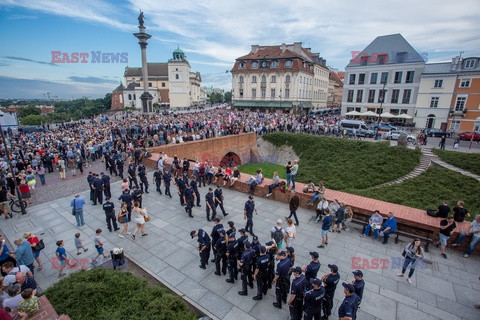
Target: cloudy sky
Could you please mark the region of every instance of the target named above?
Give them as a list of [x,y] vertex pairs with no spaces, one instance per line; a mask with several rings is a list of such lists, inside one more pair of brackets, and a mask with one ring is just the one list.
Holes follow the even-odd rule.
[[[226,71],[231,69],[235,58],[248,53],[252,44],[270,45],[300,41],[325,58],[329,66],[343,70],[352,57],[351,51],[360,51],[378,35],[401,33],[419,53],[427,52],[429,62],[448,61],[463,50],[465,56],[480,56],[480,32],[478,26],[480,4],[479,0],[463,0],[460,7],[458,2],[441,0],[365,1],[355,2],[343,0],[261,0],[80,0],[0,0],[0,89],[0,98],[42,98],[47,94],[61,98],[100,97],[113,90],[121,82],[125,66],[141,66],[140,48],[132,33],[137,32],[139,10],[144,10],[146,30],[153,36],[149,41],[147,55],[149,62],[165,62],[178,46],[185,51],[193,71],[201,71],[204,85],[230,89],[232,80]],[[52,51],[89,53],[88,63],[52,63]],[[129,62],[107,63],[92,63],[91,51],[106,53],[126,53]]]

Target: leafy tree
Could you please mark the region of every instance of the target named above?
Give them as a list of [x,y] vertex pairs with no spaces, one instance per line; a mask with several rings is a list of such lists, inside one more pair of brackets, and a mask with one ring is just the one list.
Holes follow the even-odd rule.
[[232,93],[233,92],[229,91],[225,93],[224,96],[224,101],[227,102],[231,102],[232,100]]
[[24,117],[20,118],[20,123],[23,125],[42,125],[42,124],[51,122],[49,118],[44,116],[32,114],[31,114]]
[[24,107],[19,108],[17,114],[18,112],[18,116],[21,118],[25,117],[29,115],[39,115],[41,114],[41,110],[34,105],[32,104],[29,105]]
[[213,103],[218,103],[223,102],[223,94],[214,92],[212,92],[212,94],[210,96],[210,102]]

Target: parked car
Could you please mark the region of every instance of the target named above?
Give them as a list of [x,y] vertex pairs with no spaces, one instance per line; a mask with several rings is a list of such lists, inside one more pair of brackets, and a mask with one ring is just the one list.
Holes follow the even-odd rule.
[[398,128],[387,123],[383,123],[377,124],[379,123],[374,123],[370,125],[370,127],[372,130],[376,130],[377,126],[379,129],[379,131],[387,131],[398,130]]
[[446,137],[450,137],[451,136],[451,132],[447,132],[447,131],[439,129],[429,128],[430,129],[425,129],[425,133],[430,137],[442,137],[444,134]]
[[390,131],[383,134],[383,138],[389,140],[398,140],[398,139],[401,135],[405,135],[407,137],[407,141],[410,142],[414,142],[416,139],[416,137],[408,134],[406,132],[400,131]]
[[[459,139],[461,140],[465,140],[470,141],[472,138],[473,132],[462,132],[458,134]],[[475,133],[473,137],[473,141],[480,141],[480,133]]]
[[353,135],[354,133],[358,136],[367,137],[373,137],[374,135],[374,131],[369,129],[363,121],[351,120],[342,120],[340,123],[340,129],[341,131],[346,130],[347,134],[349,135]]

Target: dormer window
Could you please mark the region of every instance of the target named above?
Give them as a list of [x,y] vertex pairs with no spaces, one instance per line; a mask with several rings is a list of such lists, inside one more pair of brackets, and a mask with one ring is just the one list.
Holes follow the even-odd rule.
[[243,61],[242,60],[239,64],[238,68],[241,69],[245,69],[246,67],[246,63]]
[[366,56],[362,56],[361,59],[361,64],[362,66],[366,66],[368,62],[369,57],[367,54]]
[[396,53],[396,63],[404,63],[406,62],[407,52],[400,52]]
[[279,62],[275,60],[270,63],[270,68],[278,68]]
[[388,58],[388,54],[379,54],[378,57],[378,64],[381,65],[385,64],[386,63]]
[[291,60],[287,60],[285,63],[285,68],[292,68],[293,64],[293,61]]
[[251,68],[254,69],[258,69],[258,61],[253,61],[251,64]]
[[304,61],[302,64],[303,69],[306,69],[306,64]]
[[473,59],[467,59],[469,60],[465,60],[465,65],[464,63],[465,69],[469,69],[474,68],[475,62],[475,60]]
[[261,66],[263,68],[267,68],[267,62],[266,61],[262,61]]

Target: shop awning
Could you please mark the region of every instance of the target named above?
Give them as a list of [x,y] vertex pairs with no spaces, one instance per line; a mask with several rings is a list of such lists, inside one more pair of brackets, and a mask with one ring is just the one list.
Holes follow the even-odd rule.
[[300,102],[300,108],[310,109],[314,108],[313,104],[310,102]]

